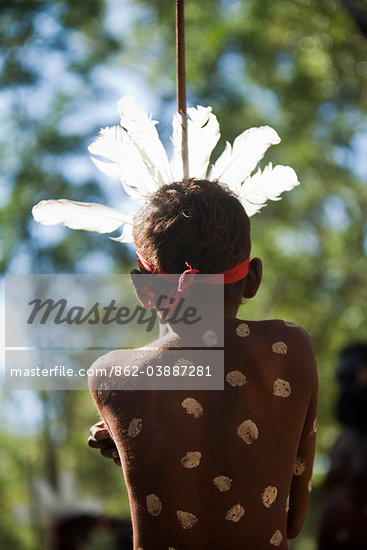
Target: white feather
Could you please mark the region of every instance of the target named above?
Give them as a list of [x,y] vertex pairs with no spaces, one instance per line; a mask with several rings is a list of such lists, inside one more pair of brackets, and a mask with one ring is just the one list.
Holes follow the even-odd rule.
[[[187,121],[188,133],[188,155],[189,177],[194,177],[198,179],[202,179],[206,177],[209,162],[211,154],[220,137],[220,128],[216,117],[212,112],[212,107],[198,106],[195,108],[188,108],[187,112],[189,116]],[[181,115],[175,114],[173,121],[173,130],[171,139],[174,147],[170,165],[174,180],[178,181],[183,178],[182,151],[181,153],[182,135]]]
[[147,196],[158,188],[158,184],[154,181],[145,164],[138,149],[130,139],[126,131],[119,126],[115,126],[102,129],[99,136],[88,148],[89,152],[93,155],[104,157],[111,162],[103,162],[93,157],[91,158],[95,164],[101,171],[110,176],[120,179],[123,184],[126,191],[136,200],[144,200]]
[[287,166],[278,165],[273,168],[270,162],[264,169],[262,173],[260,168],[254,175],[246,180],[241,187],[238,196],[246,211],[249,217],[260,211],[260,209],[266,205],[267,200],[271,200],[276,201],[281,199],[282,192],[292,190],[295,186],[300,185],[296,173],[291,167]]
[[131,185],[127,184],[127,181],[131,182],[135,181],[135,173],[132,167],[127,164],[124,170],[124,179],[121,178],[121,164],[113,163],[109,163],[103,162],[96,158],[91,157],[91,159],[97,168],[102,172],[111,177],[114,177],[120,180],[125,191],[129,196],[132,200],[138,204],[143,203],[151,192],[142,192],[141,188]]
[[212,168],[209,175],[209,179],[213,180],[217,180],[228,185],[234,192],[238,193],[240,189],[240,184],[247,178],[256,167],[258,163],[263,157],[266,151],[271,145],[280,143],[280,139],[276,131],[268,125],[256,128],[250,128],[239,135],[234,141],[232,148],[227,141],[225,149]]
[[122,233],[119,237],[115,238],[111,237],[109,237],[110,239],[120,243],[132,243],[134,242],[132,230],[133,230],[133,225],[127,222],[124,226]]
[[117,210],[106,206],[95,203],[87,203],[72,201],[63,199],[57,200],[44,200],[33,207],[32,212],[34,219],[38,222],[45,225],[52,225],[61,224],[73,229],[92,231],[100,233],[110,233],[117,229],[124,223],[132,223],[132,217]]
[[172,176],[166,152],[160,139],[156,127],[157,121],[151,119],[133,96],[127,95],[120,99],[118,103],[118,110],[121,117],[120,125],[127,131],[130,138],[140,153],[151,175],[158,184],[164,184],[172,182]]
[[[90,154],[106,158],[108,162],[92,157],[94,164],[105,174],[121,181],[125,190],[135,202],[141,203],[162,184],[180,180],[183,176],[181,152],[181,117],[177,114],[173,120],[173,152],[170,164],[155,127],[156,121],[151,120],[132,96],[125,96],[118,104],[121,117],[121,126],[107,127],[101,130],[99,137],[89,146]],[[247,130],[237,137],[232,146],[227,142],[225,149],[210,171],[208,179],[217,180],[228,185],[238,196],[250,217],[261,210],[268,200],[280,200],[282,191],[288,191],[299,184],[296,173],[289,166],[280,166],[272,167],[271,162],[263,171],[259,170],[251,177],[251,174],[270,146],[281,141],[275,129],[265,126]],[[62,199],[42,201],[33,208],[32,212],[35,220],[46,225],[62,224],[73,229],[81,229],[103,233],[110,233],[125,223],[121,236],[113,239],[118,242],[133,242],[132,231],[132,217],[113,208],[93,203],[83,203]],[[199,179],[207,177],[207,172],[210,156],[220,136],[220,129],[217,120],[210,107],[188,108],[188,138],[189,176]]]

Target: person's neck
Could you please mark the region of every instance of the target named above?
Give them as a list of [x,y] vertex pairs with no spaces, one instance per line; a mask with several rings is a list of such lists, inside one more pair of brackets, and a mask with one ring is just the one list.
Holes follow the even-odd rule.
[[168,337],[175,334],[182,340],[187,341],[191,347],[200,347],[204,344],[210,347],[209,340],[214,339],[217,335],[220,340],[223,335],[225,321],[233,321],[236,317],[240,304],[236,302],[225,301],[224,308],[222,312],[223,317],[215,316],[209,310],[208,315],[203,314],[200,323],[189,325],[184,322],[172,322],[161,319],[161,325],[160,336]]
[[237,315],[240,305],[240,303],[231,301],[227,300],[229,301],[225,301],[224,306],[224,319],[229,318],[233,319],[237,317]]

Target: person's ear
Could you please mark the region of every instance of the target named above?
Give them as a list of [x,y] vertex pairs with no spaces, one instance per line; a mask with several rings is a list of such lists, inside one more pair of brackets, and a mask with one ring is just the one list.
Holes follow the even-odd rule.
[[249,270],[244,282],[243,293],[243,298],[251,298],[255,296],[260,286],[262,279],[262,262],[260,258],[254,257],[250,262],[249,266]]
[[131,278],[135,289],[136,296],[142,305],[145,309],[154,309],[156,302],[156,297],[153,291],[148,287],[146,283],[147,281],[146,277],[142,277],[141,275],[145,275],[149,273],[142,270],[134,269],[130,271]]

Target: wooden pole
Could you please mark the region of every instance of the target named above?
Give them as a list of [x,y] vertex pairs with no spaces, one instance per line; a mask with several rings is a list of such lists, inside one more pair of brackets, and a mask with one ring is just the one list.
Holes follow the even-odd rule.
[[186,107],[186,79],[185,56],[185,41],[184,0],[176,0],[176,58],[177,80],[177,108],[178,112],[181,116],[182,132],[181,144],[183,171],[183,177],[188,179],[189,175],[188,142],[188,133]]

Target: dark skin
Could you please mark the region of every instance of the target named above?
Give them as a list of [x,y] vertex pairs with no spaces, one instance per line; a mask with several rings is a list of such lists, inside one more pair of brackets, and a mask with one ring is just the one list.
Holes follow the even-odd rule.
[[94,425],[90,428],[90,435],[88,439],[88,445],[93,449],[99,449],[103,457],[113,459],[117,466],[121,467],[121,462],[118,453],[117,448],[109,433],[104,421],[100,421]]
[[[308,506],[314,451],[317,390],[317,375],[311,344],[302,328],[280,321],[242,321],[235,318],[242,297],[248,299],[255,296],[261,282],[261,261],[256,258],[251,261],[249,271],[237,298],[225,303],[224,327],[225,331],[225,388],[220,391],[112,391],[108,399],[102,401],[94,389],[92,394],[105,425],[93,429],[90,445],[101,449],[102,455],[116,459],[116,450],[121,461],[129,494],[134,534],[134,550],[172,548],[177,550],[238,548],[239,544],[252,550],[277,547],[287,549],[287,538],[296,537],[302,526]],[[107,368],[119,361],[120,351],[115,351],[99,359],[96,366]],[[136,292],[143,305],[147,305],[149,296],[137,283]],[[160,356],[159,347],[169,345],[171,335],[157,341],[157,362]],[[188,399],[199,407],[199,414],[184,408]],[[142,429],[130,435],[136,421],[142,422]],[[110,433],[116,447],[105,436]]]
[[[103,420],[90,427],[90,436],[88,439],[88,444],[91,448],[100,450],[103,457],[113,459],[116,465],[121,467],[121,463],[116,446]],[[255,296],[261,283],[262,277],[262,262],[260,258],[253,258],[250,263],[248,276],[246,276],[243,288],[242,298],[249,299]],[[228,316],[236,317],[237,312],[241,301],[241,296],[239,300],[227,301],[225,304],[225,310]],[[147,270],[141,269],[139,270],[135,269],[130,271],[130,275],[148,274]],[[160,335],[165,336],[167,329],[166,325],[160,324]],[[144,296],[142,298],[145,304]]]

